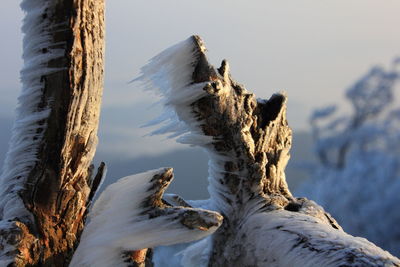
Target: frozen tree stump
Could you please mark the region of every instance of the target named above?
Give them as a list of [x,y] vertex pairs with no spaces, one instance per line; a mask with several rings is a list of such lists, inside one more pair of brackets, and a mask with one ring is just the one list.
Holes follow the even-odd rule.
[[209,179],[210,207],[221,213],[225,217],[222,226],[212,235],[211,242],[212,250],[209,260],[208,266],[400,266],[400,260],[366,240],[346,234],[332,217],[312,201],[292,196],[286,182],[284,170],[289,159],[289,151],[292,140],[292,134],[286,119],[286,107],[287,97],[283,94],[274,94],[269,100],[260,100],[231,78],[227,61],[222,61],[221,67],[216,70],[208,63],[203,42],[198,36],[193,36],[187,40],[168,49],[152,59],[150,63],[142,68],[142,74],[138,79],[148,88],[156,88],[163,97],[166,110],[172,111],[171,116],[165,120],[165,124],[154,133],[172,133],[172,136],[181,135],[177,141],[203,147],[209,153]]
[[20,98],[10,147],[1,179],[0,226],[0,266],[67,266],[71,258],[84,225],[84,219],[88,206],[103,175],[104,163],[99,169],[98,175],[94,175],[91,163],[97,144],[97,132],[103,84],[104,33],[104,0],[24,0],[21,5],[26,14],[23,27],[24,36],[24,68],[21,73],[23,88]]

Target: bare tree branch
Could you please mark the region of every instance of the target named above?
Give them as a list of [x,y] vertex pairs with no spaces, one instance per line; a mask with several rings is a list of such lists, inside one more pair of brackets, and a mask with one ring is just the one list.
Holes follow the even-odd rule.
[[213,233],[222,224],[222,216],[215,212],[201,209],[195,209],[190,207],[172,206],[162,199],[163,193],[173,179],[172,168],[163,168],[161,169],[126,177],[109,186],[99,197],[90,213],[90,221],[85,228],[79,246],[76,251],[70,266],[105,266],[143,266],[146,258],[146,248],[195,241]]

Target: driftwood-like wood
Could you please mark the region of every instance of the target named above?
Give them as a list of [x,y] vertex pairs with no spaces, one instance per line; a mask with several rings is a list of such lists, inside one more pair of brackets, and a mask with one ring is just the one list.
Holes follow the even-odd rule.
[[[212,137],[212,142],[203,145],[211,155],[210,168],[210,185],[209,190],[212,204],[224,217],[223,225],[213,234],[212,244],[213,250],[208,266],[400,266],[400,260],[364,239],[353,237],[345,233],[333,218],[315,203],[306,199],[293,197],[287,185],[284,171],[289,158],[289,151],[292,140],[292,134],[286,119],[286,107],[287,97],[283,94],[275,94],[268,100],[260,100],[231,78],[228,63],[224,60],[220,68],[216,70],[208,63],[203,42],[198,36],[192,36],[193,48],[198,51],[191,84],[206,83],[203,89],[207,94],[189,105],[191,111],[204,135]],[[186,121],[189,125],[194,122]]]
[[37,109],[49,108],[51,115],[42,123],[47,125],[38,150],[38,161],[30,171],[23,190],[18,193],[26,208],[32,215],[31,220],[15,221],[14,228],[8,232],[4,231],[0,234],[7,239],[9,244],[15,247],[12,266],[68,266],[83,227],[87,207],[94,195],[92,188],[96,189],[102,176],[104,165],[99,168],[99,173],[95,177],[91,163],[97,144],[97,133],[103,84],[104,34],[104,0],[47,0],[42,2],[52,8],[46,9],[43,14],[38,14],[47,26],[43,28],[43,36],[49,36],[49,47],[40,47],[43,54],[59,49],[63,50],[63,56],[47,61],[47,67],[58,70],[39,78],[43,87],[42,101]]

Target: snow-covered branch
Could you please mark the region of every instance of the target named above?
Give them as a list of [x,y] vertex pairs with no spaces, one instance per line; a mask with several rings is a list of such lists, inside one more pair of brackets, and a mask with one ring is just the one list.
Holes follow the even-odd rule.
[[131,266],[130,251],[138,251],[150,247],[195,241],[213,233],[222,224],[222,216],[215,212],[183,206],[172,206],[166,201],[162,199],[163,194],[173,177],[172,168],[164,168],[123,178],[111,185],[102,193],[90,212],[89,222],[86,226],[82,235],[79,246],[76,251],[70,266],[102,266],[106,267],[113,266]]
[[209,239],[201,241],[197,247],[211,246],[208,262],[194,262],[202,252],[196,252],[192,245],[187,253],[183,252],[183,262],[187,265],[200,266],[204,265],[217,266],[400,266],[400,260],[365,240],[347,235],[330,215],[314,202],[292,196],[286,183],[284,170],[288,161],[291,142],[291,131],[286,122],[286,96],[282,94],[275,94],[268,100],[258,100],[241,85],[235,82],[230,75],[228,63],[224,60],[220,68],[216,70],[208,63],[203,42],[197,35],[166,50],[154,58],[142,70],[142,76],[138,78],[149,88],[155,88],[163,97],[166,110],[171,116],[164,116],[154,122],[164,124],[155,133],[168,133],[172,136],[179,136],[178,141],[203,147],[210,155],[209,170],[209,191],[211,198],[207,206],[221,213],[224,217],[223,225]]

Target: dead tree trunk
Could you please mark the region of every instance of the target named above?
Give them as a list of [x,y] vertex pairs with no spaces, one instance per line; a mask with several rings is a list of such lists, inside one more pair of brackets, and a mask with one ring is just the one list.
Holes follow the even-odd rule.
[[[222,226],[213,234],[209,245],[212,249],[208,265],[213,266],[384,266],[400,266],[400,260],[372,244],[365,239],[351,236],[345,233],[332,217],[312,201],[292,196],[287,185],[284,171],[289,158],[292,135],[286,119],[286,107],[287,97],[283,94],[275,94],[268,100],[260,100],[231,78],[228,63],[224,60],[217,71],[207,61],[204,44],[198,36],[193,36],[187,40],[168,49],[154,58],[147,66],[143,67],[140,79],[149,87],[158,88],[165,99],[165,106],[173,112],[166,125],[161,128],[158,133],[172,132],[174,136],[183,134],[178,141],[200,146],[206,149],[210,156],[209,169],[209,187],[210,199],[209,208],[220,212],[224,219]],[[194,267],[201,264],[191,262]]]
[[24,0],[21,5],[26,14],[23,27],[24,36],[24,68],[21,73],[23,87],[10,146],[1,180],[0,225],[0,266],[67,266],[71,258],[83,227],[86,210],[101,178],[104,165],[100,166],[98,175],[94,176],[91,163],[97,144],[97,132],[103,83],[104,31],[104,0]]

